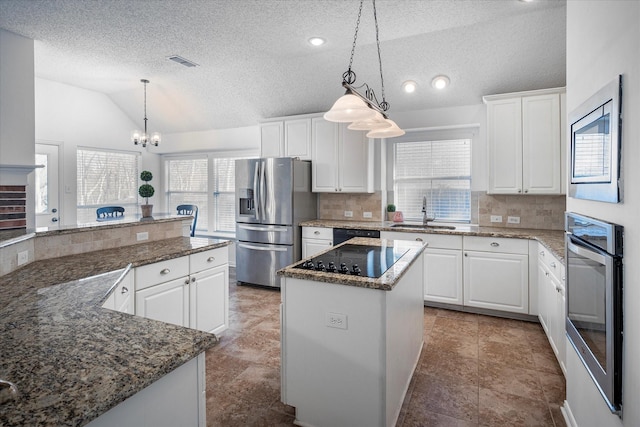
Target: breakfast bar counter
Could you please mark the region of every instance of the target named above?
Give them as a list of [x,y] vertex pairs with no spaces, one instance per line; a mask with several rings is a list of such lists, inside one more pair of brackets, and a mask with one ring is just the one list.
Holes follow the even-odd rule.
[[230,243],[222,240],[179,237],[141,244],[37,261],[0,277],[0,379],[14,384],[18,390],[16,394],[4,383],[0,391],[0,426],[37,426],[41,425],[78,426],[88,423],[194,358],[218,342],[215,335],[102,308],[104,302],[118,282],[130,268],[226,246]]

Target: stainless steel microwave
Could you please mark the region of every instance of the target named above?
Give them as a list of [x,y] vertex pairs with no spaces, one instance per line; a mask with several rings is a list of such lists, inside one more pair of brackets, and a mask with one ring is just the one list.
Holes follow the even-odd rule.
[[614,203],[622,202],[621,157],[622,152],[621,141],[621,114],[622,76],[620,75],[592,96],[577,108],[569,115],[571,144],[570,153],[570,170],[569,193],[570,197]]

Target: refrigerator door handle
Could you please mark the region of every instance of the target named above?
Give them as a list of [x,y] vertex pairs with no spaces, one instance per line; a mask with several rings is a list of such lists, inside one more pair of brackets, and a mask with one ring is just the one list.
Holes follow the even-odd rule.
[[288,248],[284,247],[270,247],[256,246],[243,243],[239,243],[238,246],[247,249],[262,251],[264,251],[286,252]]
[[259,177],[260,183],[260,202],[261,206],[260,208],[262,212],[262,220],[266,220],[266,187],[265,162],[263,161],[261,162],[260,179]]
[[255,214],[258,221],[260,220],[260,205],[259,182],[259,176],[260,162],[256,162],[254,171],[253,190],[253,202],[255,209]]
[[270,226],[266,226],[248,225],[237,223],[238,228],[246,230],[254,231],[269,232],[287,232],[290,230],[286,227]]

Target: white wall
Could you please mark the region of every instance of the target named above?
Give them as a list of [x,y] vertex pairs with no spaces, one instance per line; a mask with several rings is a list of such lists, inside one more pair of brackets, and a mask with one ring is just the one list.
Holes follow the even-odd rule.
[[162,144],[157,151],[166,154],[191,152],[241,150],[254,150],[257,156],[260,152],[260,129],[258,123],[254,126],[194,132],[178,133],[164,135]]
[[154,153],[155,148],[144,149],[134,145],[130,140],[131,131],[141,125],[132,121],[104,94],[36,77],[35,84],[35,133],[37,141],[61,145],[62,161],[60,188],[61,206],[61,218],[64,225],[76,225],[77,186],[76,163],[76,150],[78,146],[130,151],[142,153],[142,169],[151,171],[155,177],[152,183],[156,190],[156,195],[149,201],[156,205],[155,212],[164,211],[164,198],[158,196],[163,192],[160,176],[160,164],[159,155]]
[[640,252],[640,211],[640,171],[638,167],[640,156],[640,25],[640,1],[605,1],[569,0],[567,7],[567,111],[570,112],[591,95],[619,74],[623,74],[623,158],[624,202],[619,204],[601,203],[567,198],[567,210],[577,212],[623,225],[625,229],[624,256],[624,310],[623,395],[624,414],[622,420],[611,414],[585,371],[571,346],[567,344],[567,400],[571,411],[580,427],[640,427],[640,335],[637,331],[640,320]]

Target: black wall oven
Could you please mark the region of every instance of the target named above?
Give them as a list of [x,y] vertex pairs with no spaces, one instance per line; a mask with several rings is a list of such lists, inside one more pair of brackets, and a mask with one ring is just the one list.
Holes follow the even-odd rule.
[[622,401],[623,286],[622,279],[623,227],[574,213],[566,213],[566,275],[567,307],[566,330],[570,341],[612,412],[621,415]]

